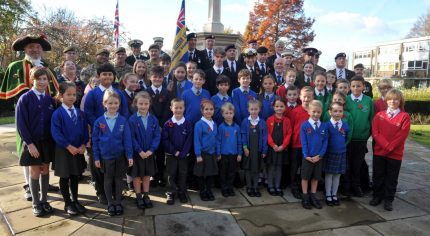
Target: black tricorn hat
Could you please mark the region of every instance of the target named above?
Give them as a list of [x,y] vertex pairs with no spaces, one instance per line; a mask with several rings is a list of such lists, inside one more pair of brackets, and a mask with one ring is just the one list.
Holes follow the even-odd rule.
[[51,46],[49,42],[46,40],[46,36],[42,35],[36,36],[32,35],[29,35],[19,38],[13,42],[12,46],[13,50],[18,51],[24,51],[25,46],[26,46],[31,43],[36,43],[40,44],[44,52],[45,51],[49,51],[51,50]]

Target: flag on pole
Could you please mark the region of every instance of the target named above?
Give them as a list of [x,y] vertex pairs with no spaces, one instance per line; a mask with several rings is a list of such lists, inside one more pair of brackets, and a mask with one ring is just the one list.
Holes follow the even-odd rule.
[[177,63],[181,61],[183,62],[187,62],[188,60],[188,48],[186,35],[185,14],[185,0],[182,0],[181,8],[177,19],[176,26],[176,33],[173,45],[173,52],[172,59],[171,68],[175,67]]
[[117,49],[119,45],[119,24],[120,26],[119,17],[119,11],[118,4],[119,0],[117,0],[116,8],[115,13],[114,30],[114,35],[115,45]]

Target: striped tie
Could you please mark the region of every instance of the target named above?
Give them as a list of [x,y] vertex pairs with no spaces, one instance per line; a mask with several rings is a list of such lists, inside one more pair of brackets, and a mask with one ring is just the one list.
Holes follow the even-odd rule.
[[75,113],[73,108],[71,108],[69,109],[71,116],[71,118],[75,126],[76,124],[77,126],[77,117]]

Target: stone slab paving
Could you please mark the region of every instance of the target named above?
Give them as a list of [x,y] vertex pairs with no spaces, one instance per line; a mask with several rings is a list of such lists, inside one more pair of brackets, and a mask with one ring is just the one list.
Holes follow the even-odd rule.
[[[409,140],[405,149],[405,156],[402,166],[393,213],[385,211],[382,206],[372,207],[367,204],[370,198],[368,193],[365,198],[353,198],[349,201],[341,201],[340,207],[328,207],[323,204],[323,210],[304,210],[299,201],[292,196],[289,189],[284,190],[284,197],[270,196],[262,187],[262,198],[248,197],[244,189],[237,189],[235,197],[223,198],[218,189],[214,189],[216,200],[207,202],[201,201],[198,192],[189,190],[189,203],[182,204],[177,201],[173,206],[166,206],[165,189],[160,187],[151,189],[151,198],[154,204],[152,209],[138,210],[135,206],[134,195],[131,191],[124,192],[123,205],[126,211],[123,216],[109,217],[105,212],[105,206],[97,203],[93,186],[84,181],[79,186],[80,201],[89,209],[86,214],[71,218],[63,212],[64,203],[60,193],[49,193],[48,200],[55,209],[55,213],[51,216],[36,218],[31,214],[31,203],[24,200],[22,187],[24,183],[22,169],[18,164],[15,154],[15,129],[13,125],[1,126],[0,127],[0,235],[20,234],[25,235],[158,235],[274,235],[429,235],[430,227],[430,150]],[[51,173],[50,179],[51,183],[57,184],[59,179]],[[371,152],[365,157],[371,171]],[[319,191],[318,198],[323,199],[323,194]],[[89,175],[88,170],[85,175]]]

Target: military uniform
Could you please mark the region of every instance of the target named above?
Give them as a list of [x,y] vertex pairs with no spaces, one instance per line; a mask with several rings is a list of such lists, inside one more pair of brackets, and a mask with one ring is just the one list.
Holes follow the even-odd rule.
[[[145,61],[149,59],[150,58],[146,56],[141,54],[137,55],[131,54],[133,55],[128,56],[125,61],[128,64],[132,66],[134,66],[135,61],[138,60],[145,60]],[[130,47],[131,48],[140,48],[143,43],[141,40],[135,39],[130,41],[129,40],[128,44]]]
[[91,77],[96,76],[97,76],[97,69],[100,65],[95,63],[93,64],[91,64],[84,68],[82,70],[80,74],[80,79],[86,84],[88,84],[90,80]]
[[[62,72],[61,71],[61,66],[58,66],[53,69],[53,70],[55,74],[57,77],[61,76]],[[76,73],[79,78],[82,71],[82,67],[78,65],[75,64],[76,68]]]
[[114,64],[114,68],[116,72],[116,76],[117,80],[115,81],[120,81],[125,74],[133,71],[133,67],[130,65],[126,63],[122,66],[121,66]]

